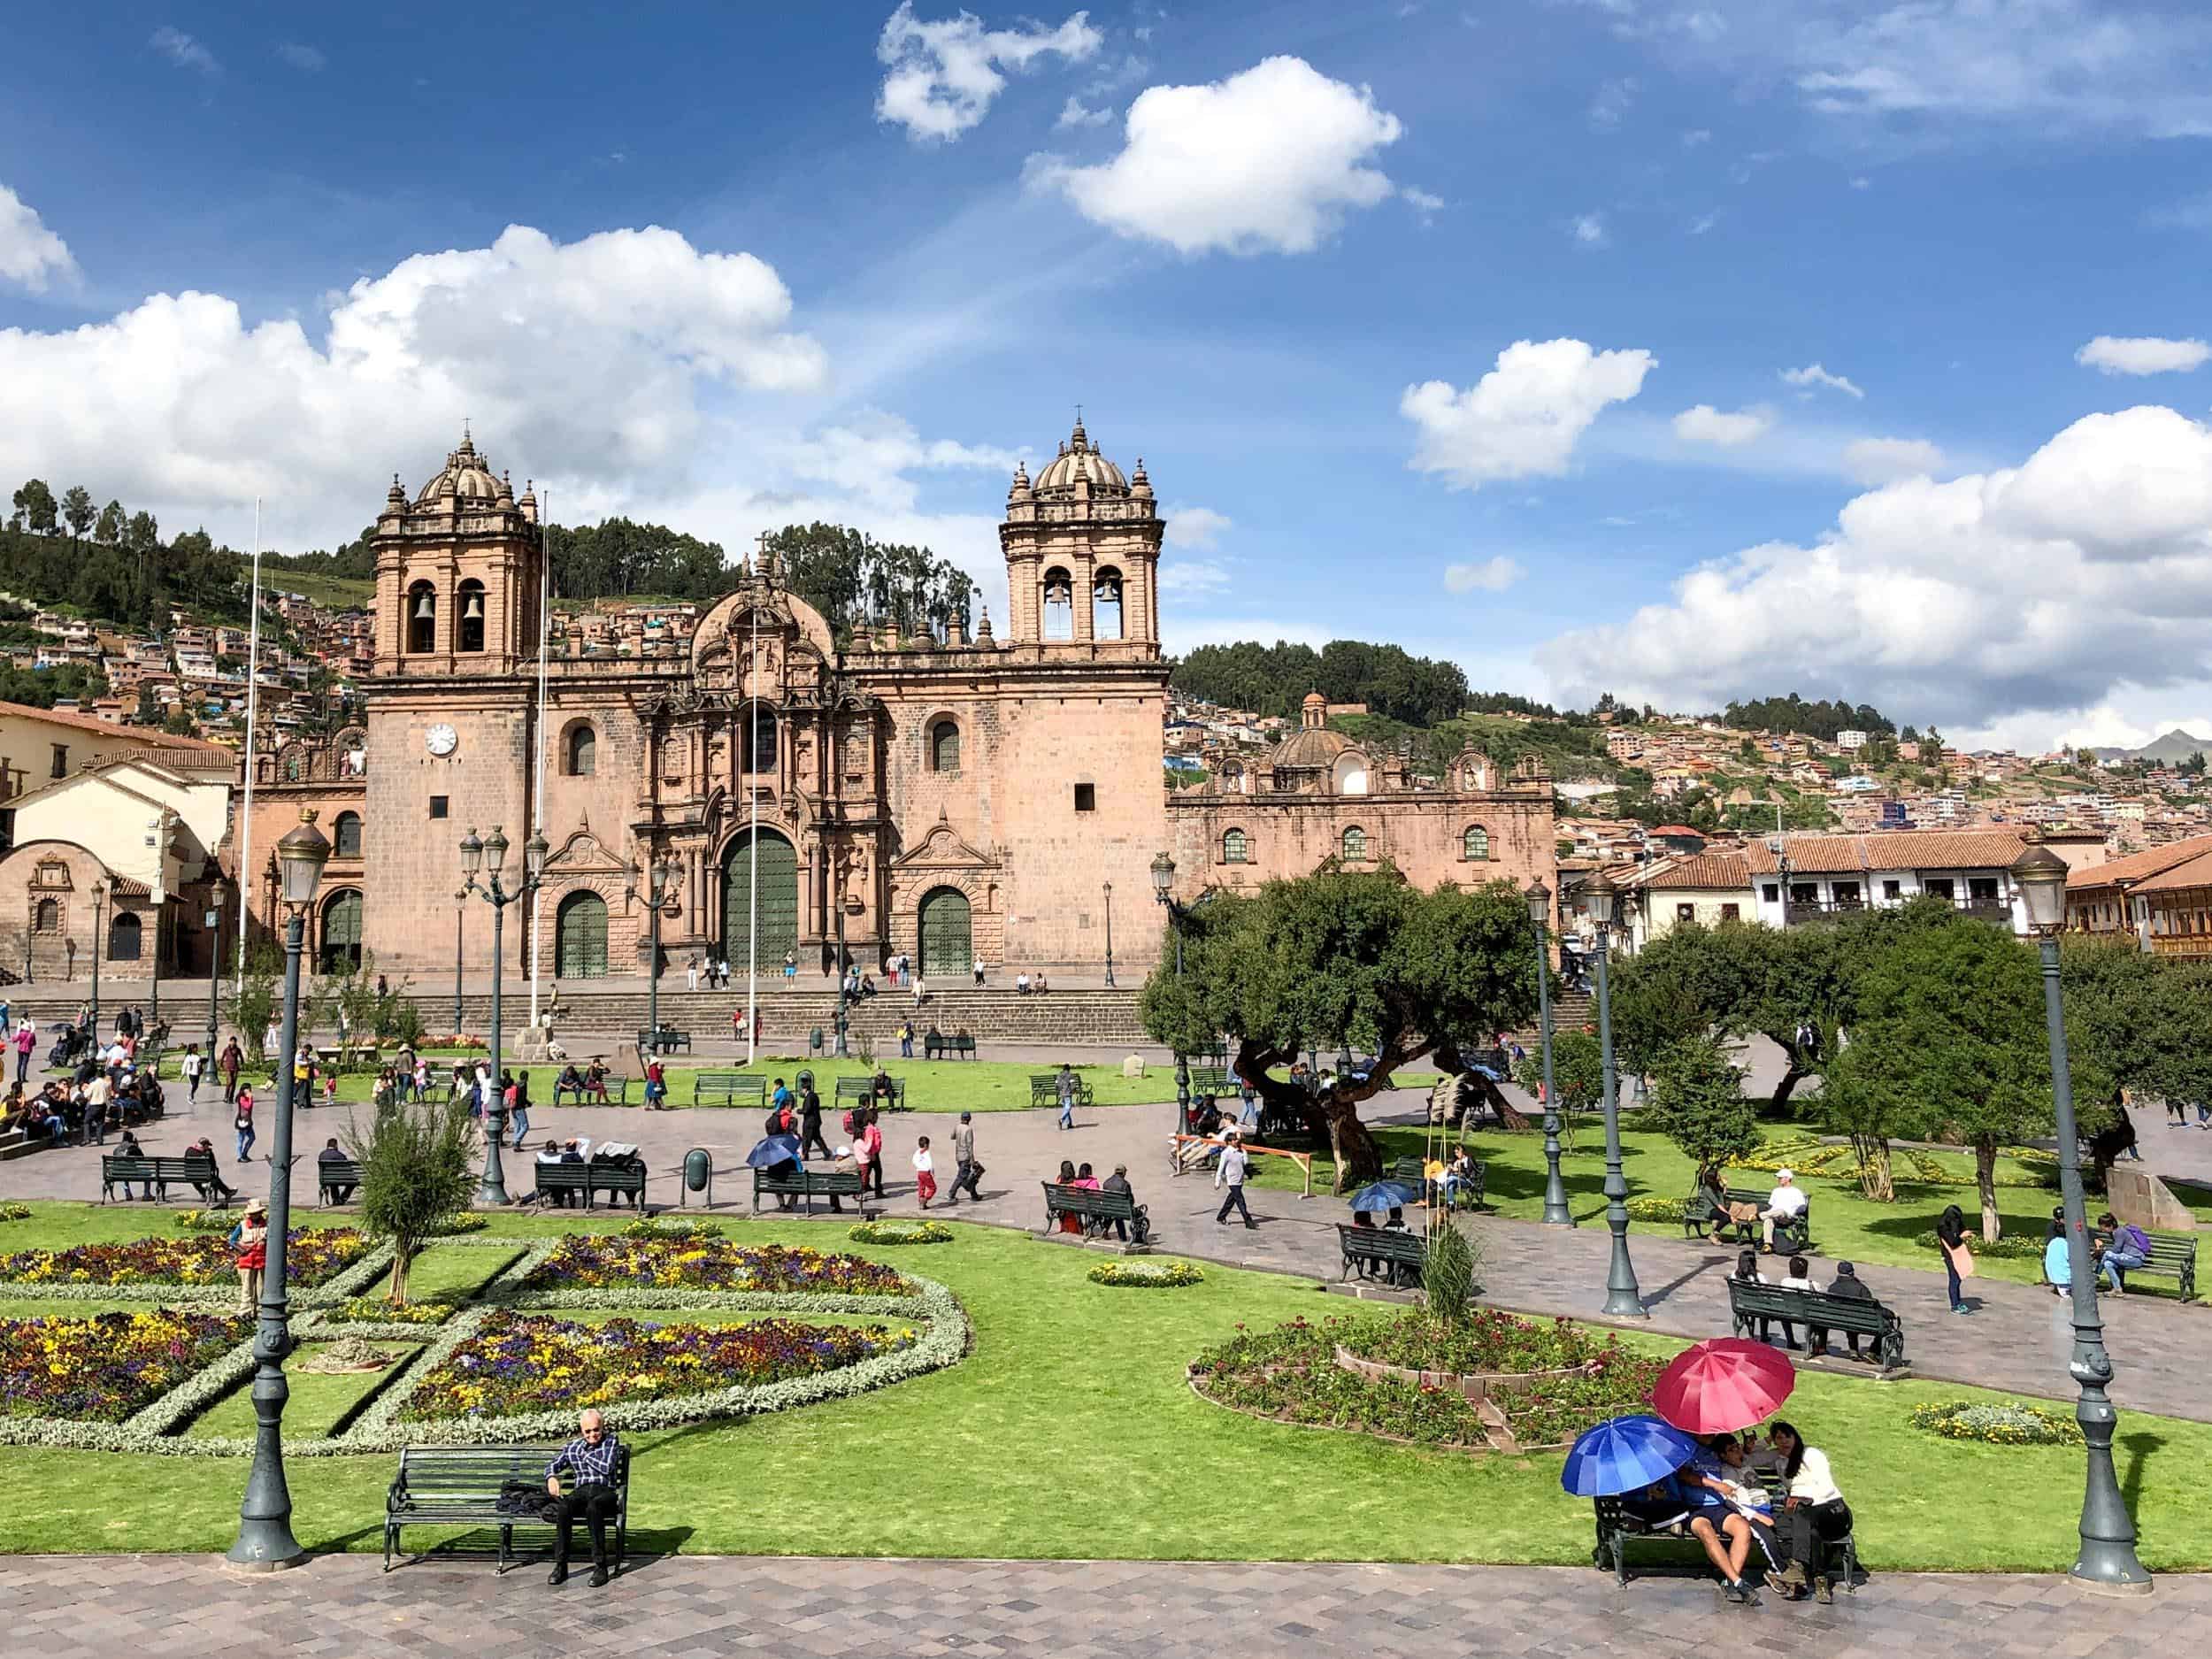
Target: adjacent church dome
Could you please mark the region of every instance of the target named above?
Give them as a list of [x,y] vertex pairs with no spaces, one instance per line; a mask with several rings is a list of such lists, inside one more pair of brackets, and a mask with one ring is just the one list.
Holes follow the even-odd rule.
[[1302,728],[1271,750],[1264,764],[1278,772],[1330,771],[1340,755],[1356,745],[1348,736],[1326,726],[1326,700],[1318,691],[1308,694],[1302,704]]
[[448,495],[465,501],[497,502],[502,493],[502,480],[491,472],[488,459],[475,450],[472,439],[465,432],[462,446],[449,454],[445,465],[425,484],[414,502],[417,508],[427,508]]
[[1087,484],[1092,495],[1127,496],[1130,492],[1129,482],[1119,468],[1093,447],[1079,416],[1069,441],[1063,444],[1056,457],[1041,468],[1033,483],[1033,493],[1039,499],[1073,493],[1079,484]]

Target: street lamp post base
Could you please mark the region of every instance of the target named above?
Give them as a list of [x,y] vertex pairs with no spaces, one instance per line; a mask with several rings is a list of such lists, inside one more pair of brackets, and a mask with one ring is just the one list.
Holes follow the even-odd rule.
[[1622,1318],[1648,1320],[1651,1317],[1648,1310],[1637,1298],[1609,1296],[1601,1311],[1601,1317]]
[[225,1555],[222,1563],[225,1571],[243,1575],[266,1573],[285,1571],[305,1564],[309,1559],[308,1553],[295,1547],[296,1553],[284,1558],[256,1558],[241,1560],[231,1555]]
[[2148,1575],[2131,1579],[2110,1579],[2083,1574],[2078,1564],[2069,1575],[2069,1581],[2082,1590],[2097,1594],[2117,1597],[2141,1597],[2152,1594],[2154,1588],[2154,1580]]

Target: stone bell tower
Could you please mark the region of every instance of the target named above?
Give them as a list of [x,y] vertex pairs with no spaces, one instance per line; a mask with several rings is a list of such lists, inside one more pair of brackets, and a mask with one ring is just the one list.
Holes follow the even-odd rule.
[[505,674],[534,659],[537,649],[542,548],[534,495],[528,486],[518,501],[505,474],[495,475],[465,432],[463,442],[411,502],[396,475],[375,528],[377,598],[376,675],[381,678]]
[[1079,416],[1071,434],[1032,483],[1022,465],[1014,473],[1001,535],[1008,572],[1011,612],[1009,642],[1012,648],[1105,659],[1157,659],[1160,636],[1156,577],[1164,526],[1142,461],[1128,477],[1093,445]]

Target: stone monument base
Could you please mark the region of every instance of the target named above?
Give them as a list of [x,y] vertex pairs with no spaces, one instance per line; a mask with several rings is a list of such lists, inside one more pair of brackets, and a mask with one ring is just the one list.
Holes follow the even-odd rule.
[[2169,1232],[2193,1232],[2197,1228],[2193,1212],[2174,1194],[2161,1179],[2144,1171],[2116,1166],[2108,1172],[2106,1202],[2117,1220],[2148,1230]]

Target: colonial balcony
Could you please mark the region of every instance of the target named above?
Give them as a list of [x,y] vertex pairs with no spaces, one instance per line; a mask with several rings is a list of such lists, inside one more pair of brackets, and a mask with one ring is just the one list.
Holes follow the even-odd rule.
[[[1857,914],[1870,907],[1864,899],[1847,898],[1830,901],[1791,900],[1785,909],[1787,926],[1796,926],[1832,920]],[[1951,901],[1954,909],[1964,915],[2009,928],[2013,918],[2010,906],[2001,899],[1955,899]]]
[[2151,935],[2149,942],[2152,952],[2156,955],[2183,959],[2212,960],[2212,933],[2200,934]]

